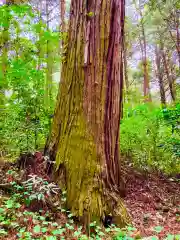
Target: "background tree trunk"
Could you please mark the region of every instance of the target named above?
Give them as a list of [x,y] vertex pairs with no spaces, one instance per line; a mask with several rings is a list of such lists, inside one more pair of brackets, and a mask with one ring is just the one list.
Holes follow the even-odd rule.
[[148,66],[147,51],[147,45],[145,29],[144,22],[144,18],[141,7],[141,1],[136,2],[136,0],[133,0],[133,2],[137,11],[137,13],[138,11],[140,18],[141,16],[139,25],[140,27],[139,32],[140,30],[139,36],[139,40],[142,57],[143,71],[144,78],[143,85],[144,101],[146,102],[150,102],[152,101],[150,91],[150,86],[148,70]]
[[172,60],[172,56],[169,52],[169,55],[167,52],[167,64],[169,68],[169,79],[170,81],[168,82],[170,91],[171,97],[174,102],[176,102],[177,98],[176,100],[176,79],[175,70],[175,66]]
[[124,11],[125,5],[124,0],[89,0],[87,1],[77,0],[71,2],[71,8],[66,57],[62,67],[62,74],[56,108],[50,136],[46,148],[51,158],[56,160],[56,178],[59,184],[67,189],[67,207],[77,216],[82,217],[86,224],[93,220],[99,220],[111,213],[115,222],[122,226],[130,222],[129,216],[119,195],[124,189],[120,168],[119,149],[119,132],[122,101],[123,77],[123,47],[124,25]]
[[[47,57],[47,67],[46,74],[45,91],[45,95],[44,93],[45,99],[44,97],[45,107],[48,114],[52,112],[52,89],[53,81],[52,77],[53,71],[53,65],[52,50],[48,39],[47,42],[47,47],[46,51]],[[46,19],[47,31],[49,31],[49,2],[50,1],[46,0]],[[41,7],[40,8],[41,10]]]
[[[142,41],[143,45],[142,58],[144,73],[144,84],[143,82],[144,97],[145,101],[150,102],[151,102],[150,89],[149,81],[148,68],[147,53],[146,38],[145,34],[144,23],[140,24],[142,25]],[[144,52],[144,57],[143,55]]]
[[161,102],[162,107],[165,107],[166,105],[166,99],[165,90],[163,78],[162,60],[162,56],[161,51],[156,45],[155,54],[156,52],[156,68],[159,86],[160,90],[160,94]]
[[166,74],[169,87],[171,98],[174,103],[176,99],[175,95],[175,91],[174,87],[173,80],[170,74],[167,61],[165,52],[165,48],[162,52],[162,54],[164,65],[165,70]]

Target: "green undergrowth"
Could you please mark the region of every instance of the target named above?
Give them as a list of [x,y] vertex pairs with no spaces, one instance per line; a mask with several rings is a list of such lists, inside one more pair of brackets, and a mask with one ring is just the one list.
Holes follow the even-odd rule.
[[126,156],[126,159],[130,160],[133,165],[146,171],[155,171],[162,172],[168,174],[176,174],[180,172],[179,160],[180,154],[180,105],[172,106],[162,109],[152,104],[142,104],[135,107],[125,107],[124,117],[121,123],[120,143],[121,149],[122,154]]
[[[47,198],[51,200],[53,195],[59,197],[58,188],[54,183],[50,183],[35,175],[31,175],[29,179],[21,184],[17,183],[15,180],[18,176],[17,171],[9,170],[6,175],[8,186],[8,195],[0,197],[0,236],[6,239],[10,239],[13,236],[17,236],[17,239],[27,239],[25,240],[38,239],[52,240],[59,239],[75,239],[79,240],[92,239],[121,239],[119,234],[124,235],[132,233],[133,228],[129,227],[125,229],[120,229],[113,225],[106,228],[98,226],[96,222],[91,222],[88,228],[89,235],[88,237],[84,227],[75,223],[73,214],[64,207],[63,206],[66,201],[66,193],[65,191],[61,193],[61,198],[56,207],[56,214],[50,210],[46,209]],[[36,211],[31,211],[32,206],[37,204]],[[42,206],[42,202],[45,207],[44,209]]]
[[[7,60],[4,54],[0,54],[0,107],[1,111],[0,116],[0,156],[11,158],[19,156],[20,153],[26,151],[34,151],[44,146],[49,130],[52,118],[58,85],[52,76],[50,87],[51,91],[51,99],[48,100],[47,91],[47,63],[52,62],[51,68],[56,72],[56,64],[59,65],[60,57],[57,53],[59,42],[62,37],[59,32],[52,31],[41,21],[37,21],[39,12],[33,10],[33,8],[29,5],[10,5],[0,5],[0,21],[1,35],[0,42],[2,53],[5,46],[3,42],[6,38],[8,55]],[[6,65],[5,77],[3,71],[3,63],[7,64]],[[50,53],[47,59],[47,43]],[[34,40],[32,42],[32,36]]]
[[[18,177],[17,171],[9,170],[6,174],[7,183],[5,185],[9,188],[6,195],[0,195],[0,238],[9,239],[15,236],[20,240],[24,239],[29,240],[35,239],[42,240],[56,240],[60,239],[85,240],[94,240],[92,239],[101,240],[125,240],[142,239],[139,231],[135,228],[131,226],[121,229],[112,224],[107,228],[100,226],[95,222],[91,222],[88,228],[89,235],[83,226],[75,222],[73,214],[64,207],[63,207],[66,200],[66,191],[58,193],[58,188],[54,183],[50,183],[43,179],[35,175],[31,175],[29,179],[23,183],[19,183],[14,180]],[[45,207],[47,199],[51,200],[52,196],[61,198],[56,207],[56,214],[49,209],[42,207],[41,203],[43,203]],[[180,235],[174,235],[168,234],[166,240],[172,240],[170,239],[178,240],[180,239]],[[160,233],[164,228],[160,226],[154,227],[154,233]],[[35,211],[31,211],[31,207],[35,204],[39,206]],[[147,239],[158,239],[155,235]]]

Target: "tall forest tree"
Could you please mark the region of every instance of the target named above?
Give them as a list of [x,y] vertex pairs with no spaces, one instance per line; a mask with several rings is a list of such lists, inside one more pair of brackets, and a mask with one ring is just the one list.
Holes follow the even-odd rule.
[[71,210],[74,215],[87,224],[92,220],[101,221],[107,214],[112,214],[114,220],[118,225],[123,226],[130,222],[130,218],[123,203],[121,197],[125,190],[121,172],[121,167],[119,153],[119,138],[120,118],[122,110],[123,70],[123,48],[125,4],[124,0],[87,0],[73,0],[71,4],[68,37],[65,44],[65,59],[63,63],[58,96],[50,136],[45,147],[45,151],[49,156],[56,163],[54,176],[59,185],[67,190],[67,208]]
[[[52,106],[52,88],[53,82],[52,75],[53,67],[52,50],[50,44],[50,42],[47,38],[47,47],[46,51],[47,57],[47,65],[46,74],[45,91],[45,104],[46,110],[49,114],[51,112]],[[48,31],[51,29],[49,28],[50,18],[49,1],[46,0],[46,23],[47,31]]]
[[161,102],[162,107],[165,107],[166,105],[166,95],[164,79],[163,73],[164,71],[164,67],[162,63],[162,49],[160,49],[157,45],[155,50],[156,58],[155,56],[156,60],[156,73],[158,80],[160,92],[160,96]]
[[179,69],[180,67],[180,42],[179,23],[180,23],[179,16],[179,2],[176,0],[171,0],[168,5],[168,2],[162,6],[162,2],[161,1],[155,4],[155,6],[158,10],[162,17],[165,22],[166,28],[169,36],[172,41],[177,53],[178,62],[179,64]]
[[[140,20],[138,25],[139,29],[139,42],[140,46],[141,54],[143,69],[143,79],[144,77],[143,86],[144,100],[148,102],[152,101],[151,100],[150,89],[150,82],[148,72],[148,66],[147,49],[147,39],[145,29],[145,15],[142,9],[142,3],[140,0],[136,2],[136,0],[133,1],[135,6],[136,10],[140,17]],[[144,6],[143,7],[144,9]]]

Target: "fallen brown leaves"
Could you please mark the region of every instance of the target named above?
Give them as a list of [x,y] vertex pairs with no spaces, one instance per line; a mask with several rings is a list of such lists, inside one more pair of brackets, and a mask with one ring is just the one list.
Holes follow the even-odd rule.
[[[127,194],[125,201],[126,204],[132,217],[134,226],[141,232],[141,236],[151,236],[155,235],[159,237],[159,239],[163,239],[169,234],[180,234],[180,198],[180,185],[178,181],[176,182],[164,177],[150,174],[146,177],[138,173],[131,169],[126,176],[127,182],[126,184]],[[157,225],[163,229],[160,232],[154,230]]]
[[[131,237],[135,239],[141,236],[141,238],[155,235],[159,237],[159,239],[164,239],[169,234],[180,234],[180,187],[179,182],[171,181],[174,179],[169,179],[165,177],[150,174],[146,176],[129,168],[125,173],[126,185],[126,190],[127,194],[124,200],[127,207],[132,217],[134,226],[138,229],[136,230]],[[43,166],[43,157],[41,153],[36,153],[35,157],[36,163],[35,174],[48,180],[49,178],[45,172],[45,168]],[[11,165],[7,163],[0,166],[0,183],[3,184],[13,180],[12,177],[7,175],[6,180],[5,178],[7,170],[11,169]],[[65,224],[67,220],[65,214],[58,212],[55,217],[55,221],[59,224]],[[23,171],[25,179],[29,174],[34,174],[30,170],[34,168],[29,167]],[[34,224],[30,218],[28,219],[29,227],[29,231],[31,231]],[[17,239],[15,235],[13,238],[13,231],[11,234],[11,238],[5,238],[8,239]],[[1,197],[5,197],[1,193],[0,193]],[[25,209],[20,209],[23,211]]]

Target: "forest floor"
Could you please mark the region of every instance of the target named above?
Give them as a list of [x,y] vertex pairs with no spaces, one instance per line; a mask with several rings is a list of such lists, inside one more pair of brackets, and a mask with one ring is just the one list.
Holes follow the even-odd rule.
[[[12,189],[10,183],[17,182],[22,186],[20,182],[25,175],[34,174],[44,179],[49,180],[44,171],[42,166],[43,160],[41,153],[37,153],[35,158],[36,164],[35,168],[32,166],[23,171],[13,174],[14,166],[9,163],[0,164],[0,239],[40,239],[41,234],[48,236],[42,239],[52,240],[57,239],[80,239],[78,236],[78,232],[85,233],[82,227],[77,226],[74,222],[70,213],[66,214],[61,211],[57,213],[57,206],[62,204],[59,201],[59,195],[54,194],[52,202],[49,200],[45,207],[42,200],[41,201],[33,200],[28,207],[20,201],[21,205],[18,205],[16,210],[15,203],[19,195],[17,195],[14,203],[13,204],[14,198],[10,198]],[[145,176],[134,170],[128,168],[125,175],[127,194],[124,201],[132,217],[133,225],[136,228],[131,235],[131,240],[139,237],[142,239],[180,239],[180,185],[178,179],[161,177],[156,175],[151,175]],[[31,212],[39,211],[41,208],[41,214],[32,218]],[[55,235],[60,233],[61,238],[51,237],[52,233]],[[103,236],[98,239],[114,239],[114,238]],[[58,225],[63,225],[67,227],[58,227]],[[3,201],[7,201],[5,205],[3,205]],[[47,225],[52,221],[51,226]],[[24,198],[28,198],[25,194]],[[124,238],[116,238],[119,239],[126,239]],[[30,156],[30,161],[32,160]]]
[[[166,178],[163,176],[159,176],[151,174],[145,177],[145,176],[129,168],[128,172],[127,183],[126,182],[127,195],[125,199],[125,202],[133,220],[133,224],[140,232],[142,236],[150,236],[155,235],[162,239],[163,239],[169,234],[173,235],[180,234],[180,187],[180,183],[178,179],[172,178]],[[180,240],[180,235],[176,237]]]

